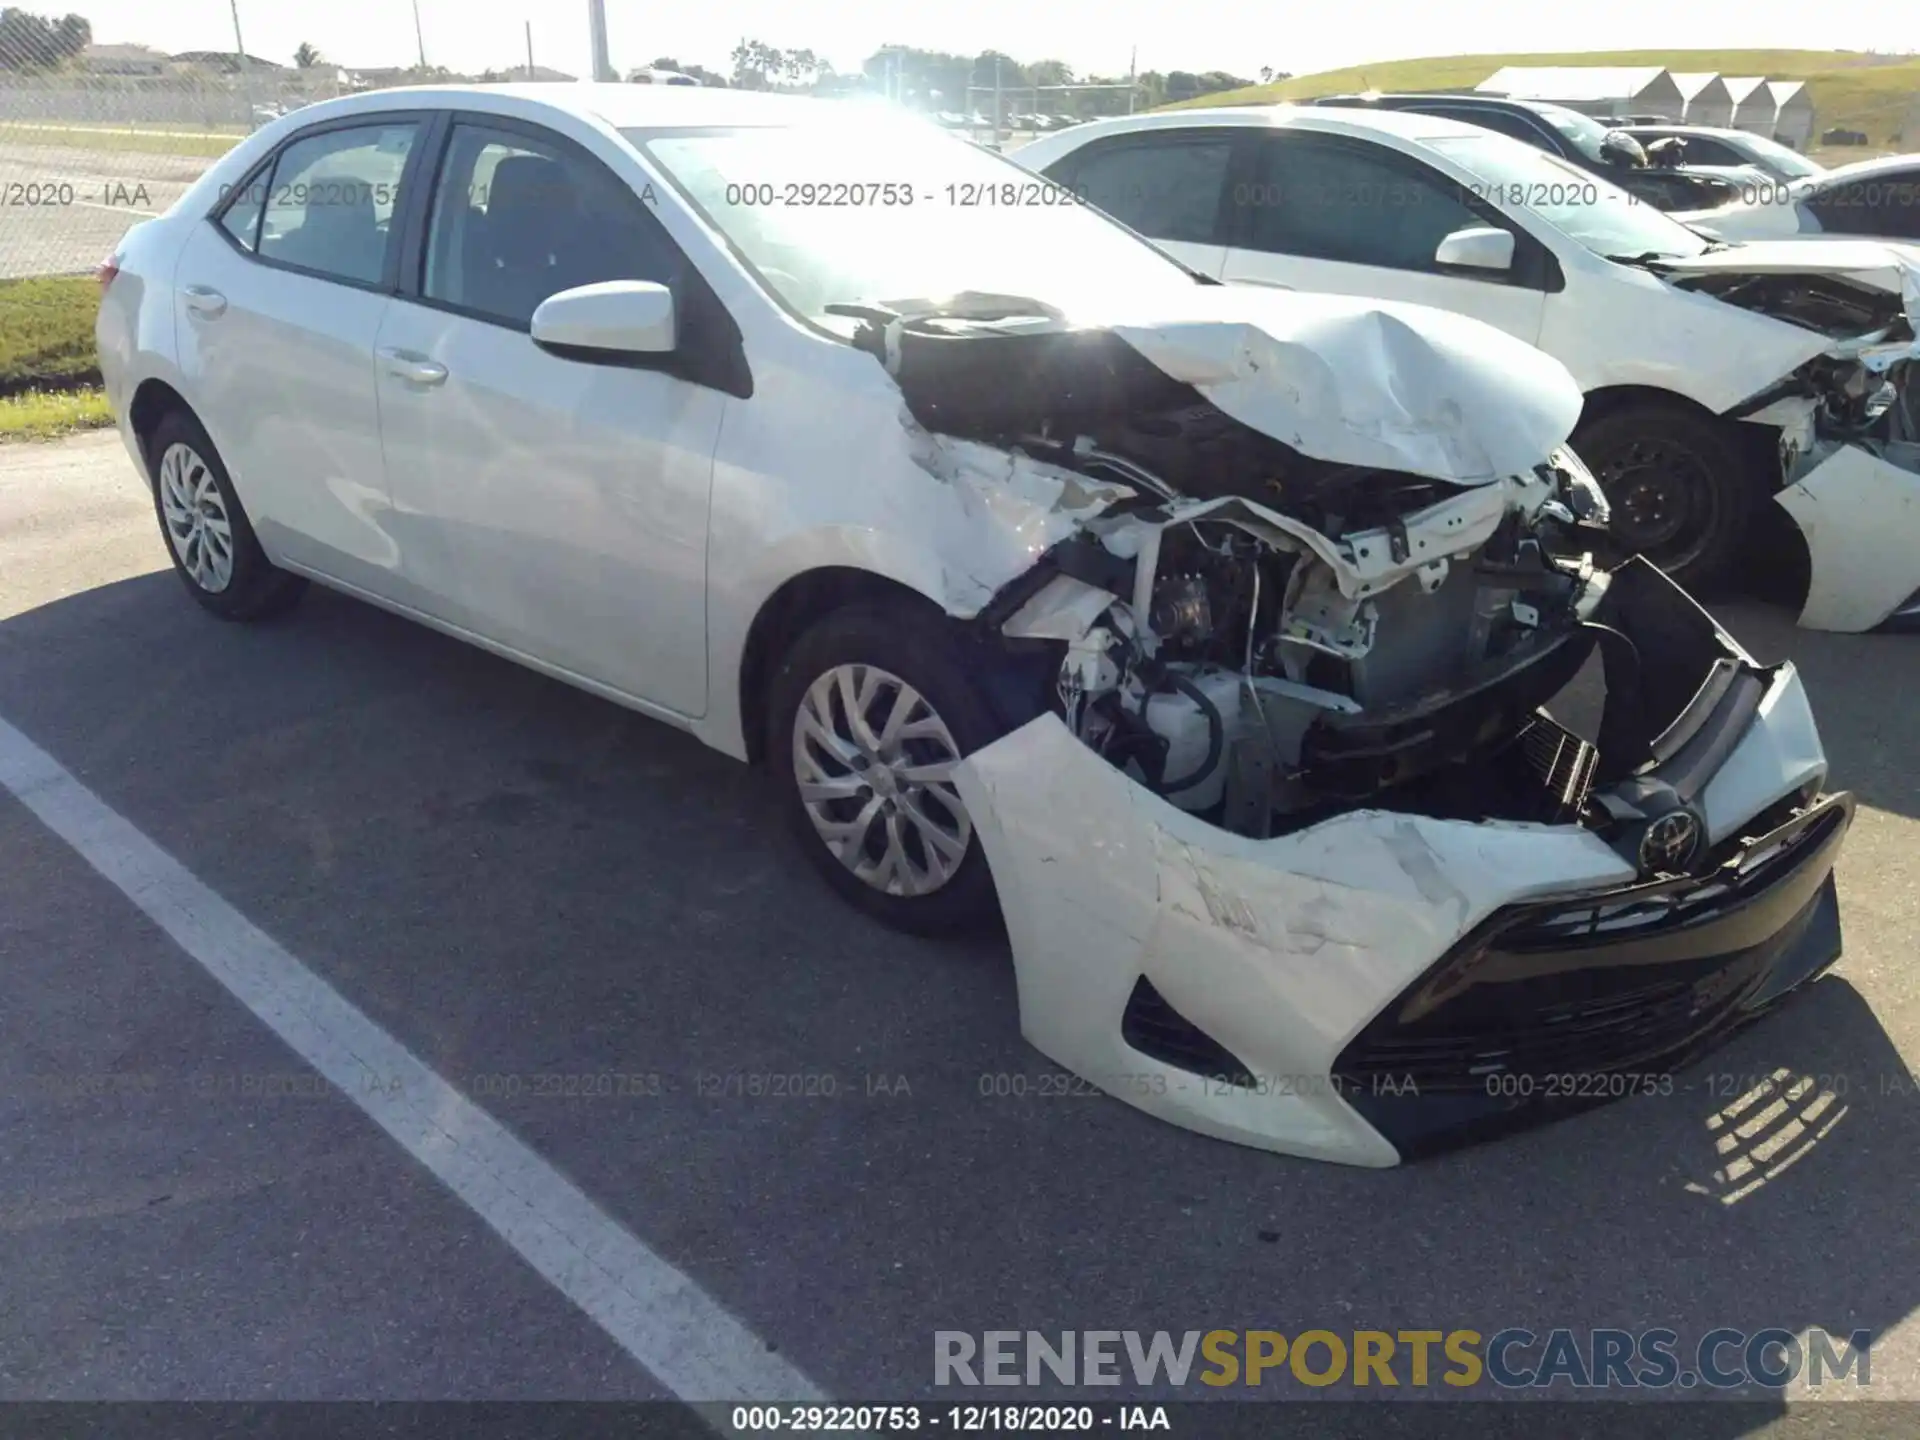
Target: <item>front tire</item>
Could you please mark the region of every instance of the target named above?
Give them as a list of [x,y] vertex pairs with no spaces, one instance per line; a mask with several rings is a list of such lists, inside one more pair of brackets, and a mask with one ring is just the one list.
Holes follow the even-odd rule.
[[997,735],[990,708],[968,677],[948,625],[922,613],[857,606],[833,613],[809,629],[790,651],[771,682],[766,749],[788,822],[809,859],[841,897],[891,927],[927,936],[969,930],[989,923],[999,912],[982,846],[951,777],[959,761]]
[[1702,592],[1724,581],[1742,556],[1761,496],[1752,456],[1721,419],[1669,403],[1656,401],[1623,405],[1576,429],[1571,443],[1605,491],[1612,512],[1611,529],[1622,558],[1640,553],[1684,587]]
[[307,580],[273,566],[260,546],[216,448],[196,418],[178,408],[161,417],[146,445],[156,515],[176,573],[197,602],[220,618],[237,622],[262,619],[290,608],[305,592]]

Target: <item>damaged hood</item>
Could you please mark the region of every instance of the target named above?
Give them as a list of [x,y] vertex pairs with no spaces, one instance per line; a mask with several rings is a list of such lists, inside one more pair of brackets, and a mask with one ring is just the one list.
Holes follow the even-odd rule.
[[1195,286],[1176,311],[1114,318],[1106,326],[1166,375],[1192,386],[1227,415],[1318,460],[1401,471],[1463,485],[1476,485],[1531,471],[1570,435],[1582,408],[1581,390],[1563,365],[1532,346],[1475,319],[1419,305],[1234,286]]
[[1738,244],[1689,257],[1663,258],[1649,262],[1648,268],[1670,275],[1732,277],[1774,275],[1839,276],[1902,296],[1906,317],[1920,329],[1920,251],[1867,240],[1811,240],[1777,239]]

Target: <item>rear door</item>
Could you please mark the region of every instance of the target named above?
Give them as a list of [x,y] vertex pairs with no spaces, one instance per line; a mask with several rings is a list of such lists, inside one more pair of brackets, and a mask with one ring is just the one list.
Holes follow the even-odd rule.
[[[377,338],[383,449],[395,509],[407,604],[556,670],[683,715],[700,716],[706,703],[706,539],[714,450],[730,397],[750,394],[737,326],[649,208],[661,186],[642,196],[589,150],[543,126],[463,114],[450,125],[401,286]],[[675,293],[679,349],[664,356],[562,356],[536,345],[529,334],[532,312],[549,296],[577,286],[624,279],[662,283]]]
[[1226,214],[1228,177],[1236,127],[1195,127],[1191,129],[1156,130],[1096,141],[1065,156],[1045,173],[1085,201],[1150,239],[1196,271],[1217,279],[1226,255],[1222,227]]
[[393,221],[415,180],[430,114],[415,112],[352,117],[296,134],[227,197],[189,239],[174,276],[180,360],[192,403],[219,449],[259,538],[271,558],[385,594],[397,559],[385,524],[388,508],[381,456],[373,352],[398,262]]
[[[1249,132],[1248,179],[1234,185],[1236,204],[1223,280],[1427,304],[1473,316],[1534,344],[1539,338],[1547,290],[1559,270],[1543,246],[1457,182],[1415,158],[1367,140],[1292,130]],[[1514,266],[1497,273],[1442,265],[1435,257],[1441,241],[1456,230],[1487,225],[1514,235]]]

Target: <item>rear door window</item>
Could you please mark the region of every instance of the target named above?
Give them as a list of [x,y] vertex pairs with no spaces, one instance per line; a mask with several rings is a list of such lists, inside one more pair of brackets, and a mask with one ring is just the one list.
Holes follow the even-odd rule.
[[[420,127],[414,121],[332,129],[294,141],[280,153],[265,188],[255,253],[262,258],[330,278],[375,287],[382,282],[404,166]],[[243,196],[226,213],[233,217],[250,202]]]
[[1156,240],[1210,244],[1225,244],[1219,224],[1231,150],[1231,132],[1224,130],[1166,134],[1114,142],[1073,157],[1051,173],[1084,200],[1143,235]]

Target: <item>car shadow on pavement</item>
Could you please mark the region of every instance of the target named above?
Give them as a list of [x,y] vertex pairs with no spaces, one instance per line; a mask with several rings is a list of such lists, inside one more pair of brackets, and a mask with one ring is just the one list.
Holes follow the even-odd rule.
[[[1886,1332],[1920,1305],[1920,1229],[1913,1225],[1920,1096],[1895,1044],[1853,984],[1830,977],[1655,1095],[1639,1096],[1524,1135],[1384,1173],[1293,1161],[1193,1136],[1070,1084],[1021,1041],[1003,939],[936,944],[881,931],[820,886],[780,829],[762,778],[681,734],[384,613],[318,590],[291,617],[260,627],[223,626],[202,615],[164,572],[90,590],[0,623],[0,712],[174,856],[562,1169],[840,1398],[1022,1399],[1049,1393],[934,1391],[933,1333],[943,1329],[1126,1330],[1675,1329],[1686,1348],[1713,1328]],[[1917,814],[1893,697],[1911,693],[1920,647],[1881,637],[1803,636],[1742,608],[1728,617],[1748,644],[1801,660],[1839,782],[1873,805]],[[641,1077],[611,1094],[540,1095],[543,1076]],[[1689,1418],[1688,1434],[1744,1434],[1753,1413]],[[1328,1395],[1290,1383],[1273,1398]]]
[[1718,620],[1764,665],[1790,658],[1801,672],[1832,768],[1832,785],[1852,790],[1864,804],[1909,817],[1920,817],[1920,766],[1914,762],[1920,748],[1915,717],[1920,715],[1920,635],[1905,633],[1839,634],[1798,629],[1792,611],[1749,600],[1713,606]]

